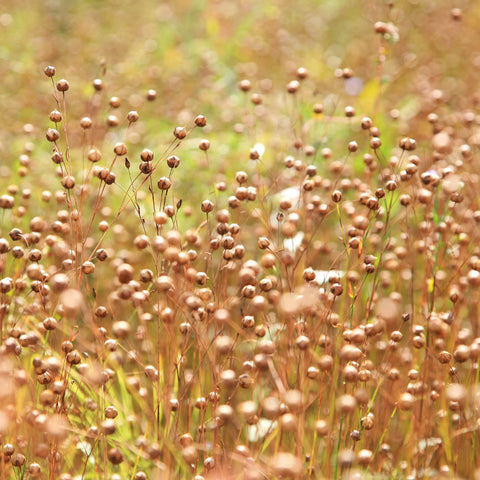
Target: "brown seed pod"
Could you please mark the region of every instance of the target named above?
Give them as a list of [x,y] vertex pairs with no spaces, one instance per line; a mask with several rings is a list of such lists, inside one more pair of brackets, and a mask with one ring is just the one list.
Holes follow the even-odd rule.
[[185,138],[187,136],[187,132],[185,127],[179,126],[175,127],[175,128],[173,133],[176,138],[180,140]]
[[207,213],[208,213],[212,212],[214,208],[214,203],[207,199],[202,202],[201,207],[202,212]]
[[67,175],[63,177],[61,181],[62,186],[66,189],[70,189],[74,188],[75,184],[75,177],[71,175]]
[[56,71],[55,67],[50,65],[44,68],[44,74],[48,77],[52,77],[55,75]]
[[97,78],[92,81],[92,86],[93,86],[95,91],[101,91],[103,88],[103,82],[101,79]]
[[404,411],[411,410],[413,407],[415,402],[415,398],[412,394],[408,393],[403,393],[397,403],[399,409]]
[[202,139],[199,144],[199,149],[203,151],[207,151],[210,147],[210,143],[209,140],[205,139]]
[[109,461],[114,465],[118,465],[124,461],[124,457],[123,454],[119,448],[113,447],[108,450],[107,455]]
[[112,108],[119,108],[121,104],[121,99],[118,97],[116,96],[114,96],[110,98],[109,103]]
[[122,156],[127,154],[127,146],[122,142],[118,142],[114,147],[114,153],[119,156]]
[[156,99],[157,95],[157,94],[156,90],[152,89],[149,89],[146,94],[146,97],[147,101],[153,101]]
[[296,93],[300,86],[300,84],[298,80],[293,80],[289,82],[287,86],[287,92],[291,94],[292,94]]
[[202,128],[206,126],[207,122],[206,117],[203,115],[198,115],[195,119],[194,123],[195,123],[196,126]]
[[64,92],[68,91],[69,88],[69,84],[67,80],[63,79],[62,79],[58,81],[56,85],[57,90],[64,93]]
[[356,152],[358,149],[358,143],[355,141],[350,141],[348,145],[348,150],[352,153]]
[[22,467],[25,463],[26,459],[24,455],[20,453],[14,453],[11,457],[10,461],[13,466],[18,468]]
[[49,142],[56,142],[60,137],[60,136],[59,132],[55,129],[49,128],[46,133],[46,137]]
[[85,130],[91,128],[93,123],[90,117],[85,116],[80,120],[80,124],[81,128]]
[[336,190],[332,192],[331,197],[333,202],[335,203],[339,203],[342,199],[342,193],[340,190]]
[[127,120],[131,123],[132,123],[136,122],[139,118],[139,115],[137,111],[133,110],[129,112],[128,112],[127,116]]
[[153,170],[153,166],[152,162],[141,162],[139,165],[139,169],[141,173],[146,174],[150,174]]
[[244,79],[240,81],[238,85],[239,89],[245,92],[249,91],[251,88],[251,83],[249,80],[245,79]]
[[375,150],[379,148],[382,144],[382,143],[381,139],[377,136],[372,136],[370,140],[370,147]]
[[49,115],[50,120],[53,122],[58,123],[62,121],[62,113],[57,110],[53,110]]
[[178,167],[180,164],[180,158],[175,155],[174,155],[167,157],[167,164],[169,168],[178,168]]

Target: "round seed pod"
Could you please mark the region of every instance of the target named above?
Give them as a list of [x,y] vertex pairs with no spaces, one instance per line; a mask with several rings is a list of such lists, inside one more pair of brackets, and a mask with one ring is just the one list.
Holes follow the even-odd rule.
[[173,133],[176,138],[181,140],[185,138],[187,134],[186,127],[176,126]]
[[63,79],[62,79],[58,81],[56,85],[57,90],[63,93],[69,90],[69,84],[67,80]]
[[46,133],[46,139],[50,142],[56,142],[60,137],[58,130],[51,128],[49,128]]
[[118,142],[114,147],[114,153],[119,156],[122,156],[127,154],[127,146],[122,142]]
[[210,143],[209,140],[205,139],[202,139],[199,144],[199,149],[203,151],[207,151],[210,147]]
[[337,399],[336,405],[337,409],[343,414],[348,414],[352,413],[355,409],[357,402],[355,398],[351,395],[346,394],[341,396]]
[[124,457],[123,454],[119,448],[113,447],[108,450],[107,455],[108,460],[114,465],[118,465],[124,461]]
[[127,120],[131,123],[132,123],[136,122],[139,118],[139,116],[138,112],[133,110],[133,111],[128,112],[127,116]]
[[101,79],[97,78],[98,79],[94,79],[92,83],[93,86],[95,91],[101,91],[103,88],[103,82]]
[[11,456],[10,461],[10,462],[13,466],[19,468],[24,466],[26,459],[24,455],[20,453],[15,453]]
[[272,468],[276,476],[283,478],[298,478],[301,476],[303,469],[303,462],[297,457],[290,453],[281,452],[275,455],[272,460]]
[[399,399],[397,404],[399,409],[402,410],[407,411],[412,409],[414,405],[415,401],[415,397],[411,394],[406,392],[401,395]]
[[292,94],[296,93],[300,86],[300,84],[298,80],[293,80],[287,84],[287,92],[291,94]]
[[85,116],[87,117],[83,117],[80,121],[80,124],[81,128],[85,130],[91,128],[93,123],[91,119],[92,118]]
[[192,464],[196,461],[198,457],[198,453],[196,448],[192,445],[187,445],[189,446],[184,447],[181,452],[182,457],[186,463],[191,464]]
[[55,75],[56,71],[55,67],[50,65],[44,68],[44,74],[48,77],[52,77]]
[[207,122],[206,117],[203,115],[198,115],[195,119],[194,123],[195,123],[196,126],[202,128],[206,126]]
[[146,94],[146,99],[149,101],[153,101],[156,99],[157,95],[157,94],[156,90],[152,89],[149,89]]
[[112,108],[119,108],[121,104],[121,99],[118,97],[114,96],[110,98],[109,103]]

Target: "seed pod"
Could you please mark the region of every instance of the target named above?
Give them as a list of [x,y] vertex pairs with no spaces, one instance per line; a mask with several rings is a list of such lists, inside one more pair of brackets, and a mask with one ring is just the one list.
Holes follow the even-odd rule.
[[298,80],[294,80],[290,82],[289,82],[287,86],[287,92],[291,94],[293,94],[297,91],[300,86],[300,84]]
[[114,153],[119,156],[122,156],[127,154],[127,147],[124,143],[120,142],[119,142],[115,145],[114,149]]
[[201,207],[202,212],[207,213],[208,213],[212,212],[214,208],[214,204],[209,200],[207,199],[202,202]]
[[147,91],[146,98],[148,101],[152,101],[156,99],[157,95],[157,93],[154,89],[150,89]]
[[107,455],[109,461],[114,465],[118,465],[124,461],[124,457],[123,454],[120,449],[113,447],[108,450]]
[[194,122],[196,126],[201,128],[205,127],[207,123],[206,118],[204,115],[199,115],[196,117]]
[[55,75],[56,71],[55,67],[49,65],[44,68],[44,72],[47,77],[52,77]]
[[129,111],[127,115],[127,120],[131,123],[133,123],[137,121],[139,117],[139,115],[137,111]]
[[414,405],[415,401],[415,398],[412,394],[408,393],[403,393],[400,397],[397,404],[399,409],[402,410],[407,411],[412,409]]
[[80,120],[80,124],[81,128],[85,130],[91,128],[91,127],[93,123],[90,117],[84,117]]
[[103,82],[101,79],[97,78],[98,79],[94,79],[92,83],[93,86],[95,91],[101,91],[103,88]]
[[69,84],[67,80],[63,79],[62,79],[58,81],[56,85],[57,90],[64,93],[65,92],[69,89]]
[[74,188],[75,184],[75,177],[71,175],[67,175],[63,177],[61,181],[62,186],[66,189],[70,189]]
[[59,132],[55,129],[49,128],[46,133],[46,137],[49,142],[56,142],[60,137],[60,136]]
[[112,108],[119,108],[121,104],[121,101],[119,97],[114,96],[110,98],[109,103]]
[[25,463],[26,459],[24,455],[19,453],[16,453],[12,455],[10,460],[11,464],[15,467],[22,467]]
[[210,147],[210,143],[209,140],[205,139],[202,139],[199,144],[199,149],[203,151],[207,151]]
[[302,460],[290,453],[284,453],[282,452],[275,455],[272,460],[272,467],[274,472],[276,476],[283,478],[298,478],[301,476],[303,469],[303,465]]
[[178,126],[176,126],[173,133],[176,138],[180,140],[185,138],[187,134],[185,127]]

